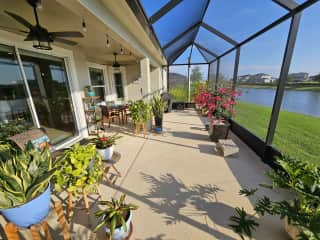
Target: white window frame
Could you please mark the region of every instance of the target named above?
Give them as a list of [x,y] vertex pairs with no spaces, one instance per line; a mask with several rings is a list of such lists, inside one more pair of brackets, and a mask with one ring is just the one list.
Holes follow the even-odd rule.
[[[88,75],[89,83],[90,83],[89,85],[93,88],[104,88],[104,99],[100,99],[103,101],[106,101],[107,99],[107,97],[110,93],[111,92],[109,87],[107,83],[108,83],[107,73],[107,69],[106,66],[100,64],[89,62],[87,62]],[[103,78],[104,84],[102,85],[93,85],[92,82],[90,75],[90,68],[102,70],[103,74]]]
[[[113,97],[114,95],[114,100],[115,100],[120,103],[129,101],[128,100],[128,87],[126,77],[126,68],[122,66],[121,66],[119,70],[114,70],[112,66],[109,67],[110,77],[111,81],[110,82],[111,84],[110,89],[112,89]],[[114,75],[116,73],[121,73],[122,77],[123,92],[124,96],[123,98],[118,98],[117,96],[115,80]]]

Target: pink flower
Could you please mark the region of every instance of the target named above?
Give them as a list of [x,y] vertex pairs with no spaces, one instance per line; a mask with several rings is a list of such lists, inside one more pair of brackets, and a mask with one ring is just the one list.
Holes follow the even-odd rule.
[[220,94],[222,94],[226,93],[226,89],[224,88],[220,88],[219,91]]

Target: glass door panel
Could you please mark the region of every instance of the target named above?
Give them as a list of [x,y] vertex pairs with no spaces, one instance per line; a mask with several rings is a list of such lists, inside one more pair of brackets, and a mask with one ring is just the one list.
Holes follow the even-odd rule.
[[23,50],[19,50],[23,65],[27,80],[33,100],[38,118],[41,126],[46,130],[49,137],[53,144],[56,144],[65,140],[77,134],[77,128],[75,122],[75,118],[71,99],[66,71],[63,59],[40,54]]
[[124,97],[124,92],[123,88],[122,75],[121,73],[114,73],[115,85],[117,96],[118,99],[123,99]]
[[21,76],[18,62],[15,55],[14,48],[3,45],[0,45],[0,123],[20,119],[25,122],[26,125],[33,126],[33,122],[32,116],[28,102],[27,94],[24,83]]

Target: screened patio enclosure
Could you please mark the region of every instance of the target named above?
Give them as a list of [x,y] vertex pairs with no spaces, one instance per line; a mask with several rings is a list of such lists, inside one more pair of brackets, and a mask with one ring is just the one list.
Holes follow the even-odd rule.
[[126,0],[156,46],[161,48],[168,64],[168,91],[174,94],[177,101],[191,102],[196,75],[212,89],[218,86],[224,86],[239,89],[242,93],[237,109],[237,116],[232,122],[232,130],[254,149],[258,155],[267,160],[272,156],[281,152],[287,153],[291,156],[317,163],[320,149],[320,67],[318,63],[320,56],[320,48],[315,39],[320,39],[320,29],[318,25],[320,21],[320,4],[318,0],[194,0],[163,0],[159,1],[139,0]]

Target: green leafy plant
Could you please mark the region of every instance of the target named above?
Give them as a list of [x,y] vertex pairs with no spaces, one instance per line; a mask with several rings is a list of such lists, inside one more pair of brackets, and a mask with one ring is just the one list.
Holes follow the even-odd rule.
[[6,157],[0,161],[0,208],[12,208],[23,204],[35,198],[47,189],[50,180],[56,171],[56,167],[53,168],[50,150],[47,145],[41,153],[35,148],[31,142],[28,142],[24,151],[13,149],[8,145],[0,145],[0,156]]
[[58,166],[59,168],[55,175],[54,179],[56,188],[59,191],[65,190],[71,193],[77,194],[84,188],[91,190],[101,180],[103,172],[102,167],[102,158],[97,152],[96,148],[94,144],[83,145],[75,144],[69,149],[64,152],[64,154],[58,157]]
[[100,149],[104,149],[112,146],[116,144],[116,141],[122,137],[121,135],[120,137],[118,133],[111,136],[99,136],[99,134],[96,138],[92,139],[92,142],[95,144],[96,148]]
[[0,122],[0,142],[1,140],[3,141],[7,139],[8,137],[21,133],[30,129],[30,127],[24,119],[20,118],[19,119],[11,120],[10,120],[7,122]]
[[150,105],[142,100],[140,100],[138,101],[132,102],[131,100],[129,103],[129,109],[132,118],[135,123],[144,123],[151,119],[151,109]]
[[[273,189],[286,189],[294,194],[294,198],[290,201],[285,200],[281,201],[273,201],[266,196],[257,199],[254,210],[255,211],[250,220],[252,220],[254,215],[258,214],[262,216],[267,214],[272,215],[277,215],[282,219],[286,218],[289,224],[299,227],[300,231],[299,239],[315,239],[320,240],[320,167],[314,165],[310,163],[304,162],[297,160],[291,159],[287,156],[277,159],[278,170],[270,172],[266,174],[272,179],[272,184],[260,184],[261,187],[265,187]],[[241,222],[234,217],[239,217],[239,212],[237,211],[235,216],[230,217],[232,224],[230,224],[233,230],[241,236],[247,236],[251,238],[253,229],[248,229],[244,223],[246,219]],[[252,195],[258,190],[248,190],[244,189],[240,192],[245,195]]]
[[229,225],[241,238],[241,239],[245,239],[245,236],[248,236],[251,240],[252,236],[252,233],[259,224],[254,220],[252,216],[248,215],[244,209],[242,207],[241,209],[237,207],[235,210],[236,211],[236,215],[230,217],[230,220],[234,223]]
[[100,219],[99,220],[95,228],[94,227],[94,232],[97,232],[101,227],[105,226],[109,228],[110,230],[110,239],[111,239],[116,228],[122,226],[126,232],[127,230],[126,223],[126,219],[128,216],[130,211],[138,209],[138,206],[137,206],[133,204],[126,204],[125,201],[125,195],[122,195],[119,200],[114,199],[113,197],[111,201],[100,201],[99,204],[105,206],[106,206],[106,208],[95,212],[95,216]]
[[152,111],[155,118],[162,119],[163,117],[164,112],[167,104],[166,103],[161,97],[160,95],[156,95],[152,97],[151,104]]

